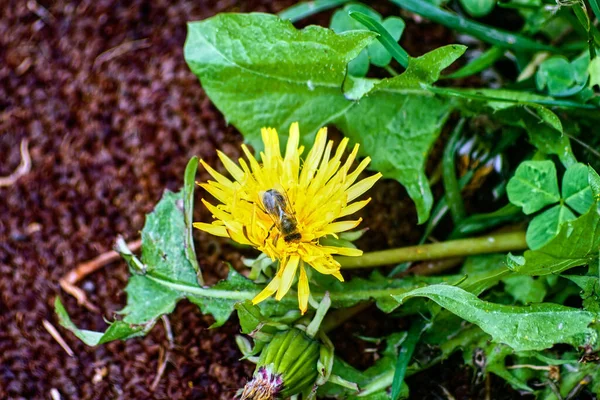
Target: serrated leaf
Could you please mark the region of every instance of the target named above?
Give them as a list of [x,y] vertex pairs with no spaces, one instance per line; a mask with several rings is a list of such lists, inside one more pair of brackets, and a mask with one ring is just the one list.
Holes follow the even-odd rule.
[[419,223],[425,222],[429,216],[433,200],[427,177],[424,171],[424,166],[429,150],[440,132],[453,107],[449,101],[432,96],[421,88],[421,84],[433,83],[438,79],[441,71],[448,66],[464,52],[464,46],[444,46],[420,57],[410,59],[408,68],[402,75],[376,83],[364,97],[351,109],[337,119],[336,123],[348,137],[360,143],[362,151],[372,157],[372,168],[383,173],[384,177],[393,178],[401,182],[406,188],[417,207]]
[[474,295],[457,287],[446,285],[431,285],[397,296],[393,296],[400,304],[413,297],[426,297],[464,319],[479,326],[482,330],[491,335],[495,341],[506,344],[518,351],[546,349],[558,343],[566,343],[575,346],[595,343],[597,334],[589,325],[595,321],[596,315],[586,311],[549,303],[536,304],[528,306],[511,306],[491,303],[479,299]]
[[535,250],[540,249],[557,235],[561,227],[564,222],[576,219],[576,216],[566,207],[562,205],[557,205],[535,216],[528,226],[526,234],[526,240],[530,249]]
[[518,262],[509,264],[513,270],[518,273],[532,276],[539,275],[556,274],[573,267],[587,264],[598,255],[598,248],[600,248],[600,216],[598,208],[594,204],[587,213],[574,220],[565,222],[562,226],[557,236],[541,248],[537,250],[527,250],[523,256],[518,258]]
[[134,337],[145,335],[153,326],[153,322],[145,325],[139,325],[129,324],[122,321],[117,321],[111,324],[105,332],[101,332],[79,329],[71,320],[59,297],[57,295],[54,306],[55,311],[59,319],[59,324],[69,330],[82,341],[89,346],[94,346],[119,339],[123,340]]
[[[357,56],[376,35],[366,31],[352,31],[339,34],[314,25],[298,31],[289,23],[266,14],[222,14],[201,22],[191,23],[185,47],[185,58],[192,71],[200,78],[203,88],[228,121],[234,124],[257,151],[263,147],[259,128],[266,126],[275,127],[284,138],[292,122],[300,121],[303,143],[309,144],[318,128],[333,122],[347,135],[362,145],[363,151],[373,157],[372,167],[406,186],[411,198],[416,202],[420,223],[428,218],[432,200],[431,192],[424,171],[424,163],[429,150],[439,133],[452,108],[450,100],[435,97],[420,85],[434,83],[442,71],[464,52],[465,46],[446,46],[411,61],[407,70],[400,76],[382,81],[366,80],[346,79],[346,69],[348,62]],[[341,89],[345,78],[348,84]]]
[[566,171],[563,177],[562,186],[562,194],[563,198],[568,205],[580,214],[586,213],[594,202],[591,189],[589,182],[589,174],[588,167],[584,164],[578,163],[570,166]]
[[[233,311],[235,304],[243,300],[248,300],[254,297],[258,292],[259,287],[251,281],[240,274],[232,268],[230,268],[228,276],[226,280],[221,281],[206,291],[204,296],[195,294],[187,296],[190,301],[199,306],[203,313],[212,315],[215,319],[215,323],[211,325],[211,328],[219,327],[227,321]],[[242,294],[238,297],[234,294]],[[220,292],[225,295],[219,296]]]
[[558,202],[560,199],[556,174],[556,169],[553,162],[549,161],[525,161],[520,164],[507,186],[507,192],[510,202],[522,208],[525,214],[531,214],[540,210],[548,205]]
[[353,31],[337,34],[330,30],[316,26],[310,26],[302,30],[296,30],[289,21],[283,21],[273,15],[253,13],[249,14],[220,14],[200,22],[188,23],[188,35],[184,49],[184,56],[192,72],[200,78],[203,89],[229,122],[236,126],[243,134],[245,139],[259,152],[263,147],[260,128],[267,126],[276,128],[280,134],[285,135],[293,122],[300,121],[303,144],[310,144],[317,130],[353,105],[340,91],[346,75],[347,64],[359,54],[376,35],[366,31]]

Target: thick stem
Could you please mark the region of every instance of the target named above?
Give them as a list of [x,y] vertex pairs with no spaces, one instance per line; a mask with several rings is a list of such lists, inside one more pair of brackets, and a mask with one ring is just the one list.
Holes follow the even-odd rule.
[[528,248],[525,238],[525,232],[518,232],[504,233],[475,238],[462,239],[430,244],[426,244],[366,253],[359,257],[337,257],[337,261],[341,264],[342,269],[368,268],[396,264],[404,262],[441,259],[455,257],[462,257],[471,255],[523,250]]

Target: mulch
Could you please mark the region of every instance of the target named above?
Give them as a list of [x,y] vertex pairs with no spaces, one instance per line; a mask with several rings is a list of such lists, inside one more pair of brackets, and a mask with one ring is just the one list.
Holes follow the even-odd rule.
[[[182,55],[187,21],[204,19],[220,12],[279,11],[295,1],[172,1],[33,1],[8,0],[0,4],[0,176],[9,175],[20,163],[19,144],[27,138],[33,167],[11,187],[0,187],[0,399],[47,399],[58,393],[62,399],[230,399],[254,370],[250,363],[242,362],[233,337],[240,331],[235,316],[223,328],[208,329],[214,319],[202,315],[197,307],[183,300],[169,317],[173,328],[175,347],[170,364],[154,392],[150,388],[158,369],[160,352],[168,344],[161,322],[146,337],[89,348],[59,325],[52,309],[56,296],[60,296],[77,326],[102,332],[124,305],[128,272],[124,262],[114,262],[79,283],[102,314],[90,313],[59,289],[58,280],[77,265],[111,249],[117,234],[128,240],[137,240],[145,219],[165,189],[179,190],[188,158],[196,154],[216,166],[216,148],[236,158],[242,138],[209,101],[195,76],[189,72]],[[387,181],[377,184],[370,209],[362,214],[371,232],[359,242],[362,249],[372,250],[413,243],[419,238],[414,207],[399,184]],[[242,271],[241,253],[224,241],[196,231],[196,250],[208,284],[213,284],[227,275],[226,261]],[[415,38],[406,47],[420,53],[451,40],[446,29],[425,24],[406,28]],[[42,326],[45,319],[57,328],[76,355],[70,357]],[[339,346],[357,366],[368,366],[357,345],[351,341]],[[353,328],[375,334],[364,316],[354,322]],[[194,219],[208,221],[210,214],[199,205]],[[344,331],[333,334],[337,341],[344,341]],[[198,181],[209,177],[200,170]],[[372,314],[371,322],[385,315]]]

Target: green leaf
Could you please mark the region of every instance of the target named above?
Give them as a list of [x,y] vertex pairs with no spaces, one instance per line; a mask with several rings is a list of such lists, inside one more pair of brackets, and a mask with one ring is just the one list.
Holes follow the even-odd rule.
[[341,5],[350,1],[351,0],[316,0],[312,1],[309,1],[298,3],[284,10],[277,15],[284,20],[290,20],[292,23],[315,14]]
[[433,285],[413,290],[400,296],[393,296],[400,304],[413,297],[426,297],[464,319],[479,326],[482,330],[491,335],[495,341],[506,344],[517,351],[546,349],[558,343],[566,343],[575,346],[595,343],[597,334],[589,325],[595,321],[596,315],[589,312],[549,303],[536,304],[529,306],[510,306],[491,303],[479,299],[474,295],[457,287],[446,285]]
[[482,17],[490,13],[496,4],[496,0],[459,0],[462,6],[468,14],[472,16],[477,18]]
[[589,184],[591,189],[594,202],[599,202],[600,200],[600,175],[590,166],[588,166],[588,182]]
[[[332,373],[341,377],[349,381],[357,383],[362,391],[358,396],[353,392],[339,386],[327,383],[319,389],[318,394],[323,397],[332,397],[350,400],[366,399],[381,400],[388,400],[389,397],[386,390],[392,383],[394,372],[395,361],[398,356],[400,346],[406,338],[406,332],[399,332],[392,334],[385,338],[386,344],[385,348],[381,353],[381,357],[376,361],[374,365],[364,371],[360,371],[354,368],[337,357],[335,359]],[[403,384],[402,394],[408,395],[408,388]]]
[[418,319],[413,321],[406,338],[402,344],[402,348],[398,355],[396,362],[391,393],[391,399],[396,400],[400,398],[402,386],[405,384],[404,380],[406,373],[407,367],[413,356],[416,345],[419,341],[423,332],[427,325],[422,319]]
[[94,346],[114,340],[120,339],[124,340],[130,338],[144,335],[152,328],[154,322],[144,325],[139,325],[129,324],[121,321],[117,321],[111,324],[105,333],[94,331],[79,329],[71,320],[59,297],[57,295],[54,305],[56,313],[59,319],[59,324],[72,332],[82,341],[89,346]]
[[536,216],[533,219],[529,224],[526,235],[526,239],[529,249],[536,250],[541,248],[557,235],[561,227],[564,222],[576,219],[576,216],[566,207],[562,205],[557,205]]
[[303,144],[310,144],[317,130],[348,110],[354,103],[344,97],[341,90],[346,74],[347,64],[358,55],[374,37],[373,33],[366,31],[354,31],[337,34],[330,30],[315,25],[297,31],[289,21],[283,21],[273,15],[253,13],[249,14],[219,14],[205,21],[188,23],[188,35],[184,49],[184,56],[192,72],[200,78],[203,89],[229,122],[236,126],[243,134],[245,139],[258,151],[264,148],[259,129],[267,125],[276,128],[280,134],[285,134],[293,122],[300,121]]
[[574,82],[574,76],[575,72],[570,62],[566,59],[562,57],[552,57],[543,62],[536,73],[536,83],[538,90],[542,90],[547,87],[550,95],[554,95],[564,92],[573,86]]
[[600,86],[600,57],[596,56],[593,60],[592,59],[588,67],[588,72],[590,76],[589,87]]
[[433,197],[424,170],[424,165],[428,152],[439,133],[452,108],[451,100],[435,97],[420,85],[434,83],[442,71],[464,52],[465,46],[445,46],[411,61],[403,75],[381,81],[349,78],[341,91],[348,62],[357,56],[375,35],[366,31],[350,31],[338,35],[329,30],[314,26],[298,31],[289,23],[265,14],[221,14],[207,20],[190,24],[185,49],[186,60],[192,71],[199,77],[206,92],[228,121],[235,125],[256,150],[262,149],[260,127],[273,126],[284,136],[292,122],[300,121],[304,144],[309,144],[317,129],[331,122],[335,123],[345,134],[361,144],[363,152],[373,157],[372,167],[388,177],[396,179],[406,186],[411,197],[417,204],[419,222],[423,223],[428,217]]
[[507,193],[510,202],[522,208],[525,214],[531,214],[540,210],[548,205],[558,202],[560,199],[556,174],[556,169],[553,162],[549,161],[525,161],[520,164],[507,186]]
[[[184,206],[183,192],[175,193],[166,191],[152,213],[148,214],[142,233],[142,261],[146,268],[146,275],[138,275],[133,268],[126,290],[128,296],[126,307],[118,313],[124,315],[123,320],[112,323],[104,334],[98,332],[80,331],[66,318],[61,318],[66,328],[72,331],[87,343],[101,344],[111,340],[128,338],[132,335],[141,335],[146,333],[160,316],[172,312],[176,304],[185,294],[160,283],[164,281],[177,282],[199,289],[196,273],[188,257],[188,250],[186,246],[187,228],[185,223],[183,210]],[[64,307],[60,311],[66,317]]]
[[186,241],[186,257],[191,264],[195,271],[197,276],[197,281],[200,286],[204,285],[203,277],[197,259],[194,246],[193,235],[193,221],[194,199],[195,177],[199,161],[198,157],[195,156],[191,158],[186,167],[184,175],[184,185],[183,190],[184,194],[184,219],[187,233],[185,243]]
[[376,83],[355,106],[336,120],[336,124],[342,129],[347,136],[361,144],[362,151],[372,157],[372,168],[383,173],[384,177],[393,178],[401,182],[406,188],[417,207],[419,223],[424,223],[430,215],[433,199],[424,167],[428,152],[439,134],[453,107],[450,102],[430,95],[427,91],[421,89],[421,85],[433,83],[439,78],[440,72],[460,56],[466,49],[462,46],[451,45],[437,49],[418,58],[410,58],[408,69],[402,75]]
[[511,275],[503,279],[505,286],[505,291],[513,297],[518,302],[522,304],[539,303],[543,301],[547,292],[547,288],[544,279],[535,279],[530,276]]
[[588,264],[598,253],[600,246],[600,216],[598,208],[595,204],[587,213],[574,220],[565,222],[562,226],[557,236],[541,248],[537,250],[527,250],[522,257],[514,258],[512,262],[506,261],[512,270],[521,274],[534,276],[539,275],[556,274],[573,267]]
[[459,69],[459,70],[451,74],[443,76],[445,78],[452,79],[457,78],[461,78],[473,75],[484,70],[493,65],[496,61],[502,57],[506,51],[505,49],[497,46],[492,46],[478,57]]
[[555,51],[556,49],[551,46],[545,45],[532,40],[526,37],[497,29],[493,27],[472,21],[459,15],[454,14],[444,10],[426,1],[416,0],[391,0],[391,2],[409,11],[413,12],[433,21],[441,24],[457,31],[468,34],[493,45],[517,51]]
[[388,65],[393,57],[401,65],[405,68],[408,66],[409,58],[407,52],[397,43],[404,29],[405,25],[402,19],[395,17],[389,17],[381,25],[380,20],[357,11],[352,11],[348,14],[370,30],[378,34],[377,42],[370,43],[368,47],[369,57],[372,64],[381,67]]
[[578,163],[570,166],[566,171],[563,177],[562,184],[562,197],[569,206],[579,213],[582,214],[588,211],[594,201],[589,181],[589,174],[588,167],[584,164]]
[[583,276],[573,275],[563,275],[563,277],[570,280],[582,289],[581,296],[583,303],[583,308],[588,311],[596,313],[600,313],[600,283],[597,276],[587,275]]

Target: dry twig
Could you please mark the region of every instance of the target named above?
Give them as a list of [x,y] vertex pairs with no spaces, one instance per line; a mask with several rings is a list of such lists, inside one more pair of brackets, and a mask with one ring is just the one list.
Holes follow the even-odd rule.
[[30,172],[31,168],[31,160],[28,148],[28,139],[23,139],[20,144],[21,162],[12,174],[4,177],[0,177],[0,187],[7,186],[11,186],[16,183],[17,180],[24,175]]
[[120,56],[128,52],[146,48],[150,47],[151,45],[147,39],[141,39],[137,40],[125,42],[98,55],[94,61],[93,68],[95,68],[100,65],[104,63]]
[[168,345],[166,349],[161,348],[159,358],[159,365],[156,376],[153,381],[150,388],[153,392],[158,385],[166,369],[168,362],[170,362],[170,358],[171,352],[174,348],[174,339],[169,319],[165,314],[161,318],[164,326]]
[[70,357],[74,357],[74,353],[73,351],[65,341],[57,330],[50,322],[45,319],[42,322],[44,327],[48,332],[57,342],[65,351]]
[[[113,250],[104,253],[89,261],[80,264],[74,269],[67,273],[64,277],[59,280],[60,285],[64,291],[75,297],[80,305],[82,305],[89,310],[97,313],[101,311],[98,308],[88,300],[85,292],[81,289],[75,286],[76,283],[90,274],[110,263],[119,259],[120,258],[119,253]],[[128,247],[133,251],[138,250],[141,246],[141,239],[127,244]]]

